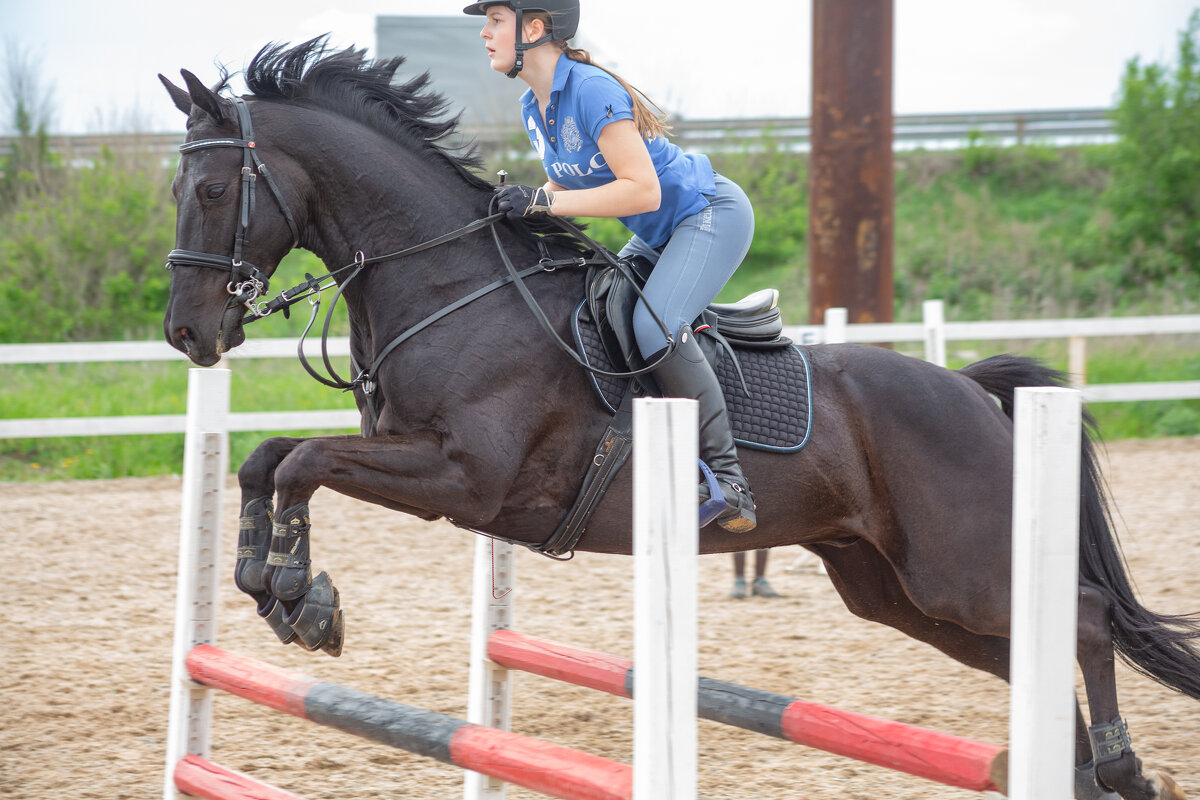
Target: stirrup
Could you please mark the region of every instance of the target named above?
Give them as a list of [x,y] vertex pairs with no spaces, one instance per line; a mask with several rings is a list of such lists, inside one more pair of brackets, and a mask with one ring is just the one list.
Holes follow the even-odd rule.
[[730,483],[731,488],[736,492],[738,499],[737,505],[733,506],[728,502],[724,491],[715,475],[705,462],[701,458],[699,465],[706,482],[699,487],[702,494],[707,492],[707,496],[700,506],[699,525],[702,528],[715,520],[724,529],[734,533],[744,533],[756,528],[755,504],[749,492],[736,483]]
[[707,484],[708,492],[708,498],[699,506],[699,527],[702,528],[708,525],[729,508],[716,476],[703,460],[699,458],[699,466]]

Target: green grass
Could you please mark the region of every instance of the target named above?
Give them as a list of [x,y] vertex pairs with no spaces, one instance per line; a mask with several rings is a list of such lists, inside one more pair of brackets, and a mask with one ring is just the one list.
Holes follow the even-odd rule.
[[[0,407],[5,409],[5,418],[91,417],[186,413],[187,364],[179,362],[18,365],[0,367]],[[183,454],[183,434],[134,435],[0,440],[0,481],[33,481],[86,479],[173,474],[179,472]],[[233,361],[231,384],[231,411],[354,409],[351,395],[319,385],[293,360],[260,359]],[[230,437],[231,463],[235,469],[264,438],[273,435],[322,435],[335,431],[291,431],[287,432],[235,432]],[[349,364],[334,362],[344,376]]]

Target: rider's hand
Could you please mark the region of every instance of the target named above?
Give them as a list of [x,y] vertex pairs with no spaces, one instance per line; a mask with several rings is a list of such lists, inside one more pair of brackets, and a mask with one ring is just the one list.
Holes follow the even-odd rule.
[[517,184],[512,184],[497,189],[497,207],[499,211],[507,214],[510,219],[516,219],[541,214],[551,214],[555,194],[541,187],[533,187]]

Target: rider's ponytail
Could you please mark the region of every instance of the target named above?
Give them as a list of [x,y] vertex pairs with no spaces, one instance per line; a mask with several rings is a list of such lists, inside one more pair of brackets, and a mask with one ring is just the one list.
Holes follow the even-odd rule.
[[595,66],[612,76],[631,96],[635,125],[643,137],[648,140],[667,136],[670,131],[666,114],[659,106],[617,74],[592,61],[590,54],[586,50],[569,46],[566,41],[560,40],[555,43],[560,46],[567,57],[575,61]]
[[[583,49],[570,47],[566,39],[554,39],[553,44],[557,45],[566,56],[572,60],[594,66],[604,71],[614,78],[630,94],[635,125],[643,138],[650,140],[660,137],[666,137],[670,132],[666,113],[654,102],[620,76],[604,67],[593,62],[589,53]],[[553,15],[543,11],[527,11],[524,16],[525,20],[540,19],[548,30],[553,30]]]

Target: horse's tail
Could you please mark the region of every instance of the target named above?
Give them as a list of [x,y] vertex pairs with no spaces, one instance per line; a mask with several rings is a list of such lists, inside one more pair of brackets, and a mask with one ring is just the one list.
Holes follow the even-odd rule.
[[[1082,437],[1080,503],[1080,579],[1095,586],[1106,594],[1110,602],[1115,650],[1132,668],[1160,683],[1196,699],[1200,699],[1200,656],[1194,643],[1200,636],[1200,619],[1192,615],[1162,615],[1147,610],[1137,601],[1113,524],[1105,483],[1098,464],[1095,443],[1099,439],[1094,418],[1085,410],[1083,415],[1084,433]],[[959,371],[998,398],[1005,413],[1012,419],[1016,387],[1067,386],[1066,376],[1033,359],[1001,354],[965,367]]]

